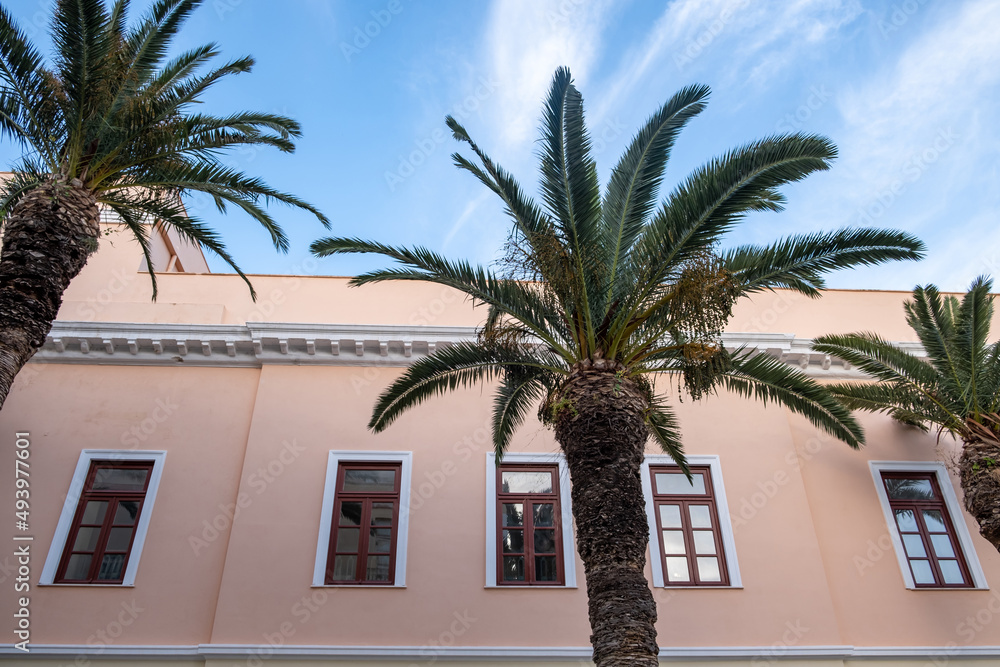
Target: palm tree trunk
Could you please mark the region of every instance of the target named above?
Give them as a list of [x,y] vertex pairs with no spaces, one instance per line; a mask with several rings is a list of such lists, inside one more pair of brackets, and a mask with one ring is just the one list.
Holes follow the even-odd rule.
[[77,179],[68,183],[63,179],[54,178],[25,195],[12,211],[4,225],[2,250],[0,254],[0,410],[5,401],[15,377],[23,366],[43,344],[61,305],[63,294],[70,282],[82,269],[91,253],[96,250],[99,234],[99,211],[94,197]]
[[978,433],[979,428],[964,439],[963,451],[959,464],[960,477],[964,494],[966,508],[977,521],[982,535],[1000,552],[1000,442],[994,434]]
[[644,417],[647,402],[634,383],[607,370],[581,368],[572,373],[555,403],[555,436],[566,455],[572,483],[572,503],[576,526],[578,551],[585,566],[594,657],[597,667],[637,667],[658,665],[655,623],[657,617],[655,603],[644,573],[648,529],[640,480],[640,468],[648,435]]

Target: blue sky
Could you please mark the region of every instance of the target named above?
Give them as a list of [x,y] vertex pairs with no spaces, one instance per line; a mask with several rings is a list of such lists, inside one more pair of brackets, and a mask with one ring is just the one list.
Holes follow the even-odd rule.
[[[252,150],[231,156],[232,164],[315,203],[333,219],[333,233],[429,247],[451,256],[491,262],[508,232],[498,200],[449,160],[458,145],[443,126],[445,114],[456,115],[482,147],[537,193],[536,140],[541,104],[555,67],[569,65],[583,94],[603,181],[640,123],[680,87],[698,81],[714,89],[709,108],[682,134],[666,174],[668,187],[708,159],[742,143],[774,133],[800,131],[828,135],[841,151],[833,169],[786,189],[787,211],[752,215],[726,243],[767,242],[789,234],[859,225],[907,229],[930,247],[925,261],[838,273],[829,278],[832,288],[904,289],[931,281],[946,289],[961,291],[977,273],[1000,274],[1000,123],[996,123],[1000,88],[1000,4],[994,0],[897,0],[889,2],[846,0],[676,0],[672,2],[577,0],[458,1],[446,0],[206,0],[177,42],[178,49],[216,40],[227,58],[252,53],[259,63],[253,73],[224,83],[207,101],[214,112],[245,108],[286,113],[302,122],[305,133],[294,156]],[[326,232],[308,216],[289,209],[275,209],[293,242],[287,256],[273,252],[263,231],[237,212],[222,217],[204,200],[194,199],[189,208],[216,224],[239,263],[249,272],[350,275],[384,262],[371,258],[310,259],[307,245]],[[47,43],[45,24],[49,0],[3,1],[37,42]],[[210,257],[212,270],[225,271],[225,264]]]

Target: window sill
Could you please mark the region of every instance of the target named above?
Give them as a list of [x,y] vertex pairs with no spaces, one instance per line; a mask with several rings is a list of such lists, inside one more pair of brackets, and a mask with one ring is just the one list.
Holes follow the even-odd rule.
[[136,584],[104,584],[96,583],[92,584],[88,583],[39,583],[35,586],[42,587],[67,587],[90,588],[134,588]]
[[550,585],[485,585],[483,589],[492,590],[567,590],[578,589],[578,586],[558,585],[560,586]]
[[652,586],[656,590],[743,590],[744,586]]
[[377,585],[355,584],[324,584],[320,585],[312,584],[309,588],[320,589],[331,588],[338,589],[342,588],[361,589],[403,589],[408,588],[404,585]]

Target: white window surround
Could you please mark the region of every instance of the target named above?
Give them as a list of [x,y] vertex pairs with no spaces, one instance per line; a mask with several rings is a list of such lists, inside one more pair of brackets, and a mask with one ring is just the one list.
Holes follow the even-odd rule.
[[407,540],[411,486],[412,452],[407,451],[381,452],[361,451],[345,451],[331,450],[329,454],[323,497],[312,586],[317,587],[341,588],[348,587],[372,588],[374,586],[359,584],[325,584],[325,576],[331,535],[338,469],[340,462],[360,462],[401,463],[400,496],[400,505],[398,521],[394,583],[390,586],[377,586],[381,588],[405,588],[405,578],[407,554]]
[[[720,458],[715,455],[697,455],[687,457],[688,464],[692,466],[709,466],[712,484],[730,584],[726,586],[669,586],[669,588],[724,589],[742,589],[742,581],[737,559],[734,536],[723,480]],[[650,534],[649,544],[651,569],[654,587],[667,588],[663,573],[662,556],[654,510],[655,506],[650,475],[650,466],[677,465],[669,455],[646,455],[641,468],[641,479]]]
[[916,590],[936,590],[923,587],[918,589],[914,583],[900,536],[895,523],[881,474],[883,472],[900,472],[935,473],[937,481],[971,575],[975,589],[989,590],[988,584],[966,524],[965,514],[955,492],[949,475],[944,465],[938,462],[890,461],[870,461],[869,465],[875,484],[879,500],[901,572],[907,589]]
[[[81,452],[39,580],[39,585],[133,587],[162,474],[167,451],[114,450],[86,449]],[[153,467],[140,514],[122,583],[118,584],[105,584],[77,583],[55,584],[54,580],[79,503],[79,499],[85,484],[92,462],[103,460],[118,462],[131,461],[153,461]]]
[[[567,463],[563,454],[506,453],[503,457],[502,464],[557,464],[559,472],[559,498],[561,513],[562,550],[565,583],[561,586],[519,586],[518,590],[530,589],[577,588],[575,553],[576,555],[571,499],[571,485]],[[486,460],[486,588],[511,588],[497,584],[497,522],[496,455],[488,452]]]

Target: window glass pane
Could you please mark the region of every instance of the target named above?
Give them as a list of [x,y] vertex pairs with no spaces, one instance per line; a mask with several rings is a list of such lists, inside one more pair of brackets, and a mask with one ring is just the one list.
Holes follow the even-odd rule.
[[390,556],[369,556],[367,560],[366,577],[366,581],[390,581],[389,572]]
[[391,528],[371,528],[370,532],[368,548],[368,553],[389,553],[391,548],[391,538],[392,532]]
[[523,531],[519,530],[504,530],[502,535],[503,549],[503,553],[524,553],[524,542]]
[[139,512],[140,502],[136,501],[120,501],[117,506],[115,514],[114,523],[116,525],[129,526],[133,525]]
[[957,560],[949,560],[939,560],[939,566],[942,572],[944,583],[949,584],[964,584],[965,580]]
[[940,558],[954,558],[955,554],[949,536],[946,534],[935,534],[930,536],[935,555]]
[[705,582],[722,582],[718,559],[714,557],[698,557],[697,560],[698,573],[700,581]]
[[545,503],[543,504],[534,504],[533,507],[534,514],[533,519],[534,526],[554,526],[554,504],[550,503]]
[[555,553],[555,543],[554,530],[547,529],[545,530],[535,530],[533,539],[535,552],[544,554]]
[[395,491],[395,483],[396,471],[392,469],[375,469],[371,470],[349,469],[345,471],[342,490],[346,492],[386,492],[391,493]]
[[705,485],[702,473],[693,473],[693,482],[688,482],[687,478],[681,473],[656,473],[655,476],[657,491],[658,494],[674,495],[693,494],[705,494]]
[[681,519],[680,506],[676,505],[660,505],[659,509],[660,513],[661,527],[664,528],[679,528],[682,526]]
[[887,478],[883,481],[885,481],[888,497],[892,499],[913,500],[929,500],[934,499],[933,487],[929,479]]
[[695,554],[716,554],[716,545],[713,531],[698,530],[693,532],[694,538]]
[[86,506],[82,518],[81,524],[99,524],[103,522],[107,509],[108,503],[105,501],[89,501]]
[[663,531],[664,554],[685,554],[684,533],[681,531]]
[[501,473],[501,484],[503,493],[553,493],[552,476],[550,472],[506,471]]
[[503,556],[503,581],[524,581],[524,556]]
[[915,583],[920,584],[931,584],[935,583],[934,576],[928,560],[910,560],[910,562],[913,573]]
[[149,470],[143,469],[98,468],[95,473],[92,489],[97,490],[140,491],[144,489]]
[[121,578],[123,568],[125,560],[125,554],[106,554],[103,558],[98,572],[97,580],[117,580]]
[[337,537],[335,551],[343,553],[355,553],[358,551],[360,531],[360,528],[339,528],[337,532]]
[[535,577],[537,581],[558,581],[557,561],[555,556],[535,556]]
[[712,528],[710,508],[706,505],[693,505],[688,508],[689,510],[692,528]]
[[92,552],[96,547],[100,533],[101,527],[81,527],[77,533],[76,539],[72,548],[72,551]]
[[371,514],[371,526],[392,526],[393,509],[394,507],[392,503],[373,503]]
[[943,517],[941,512],[937,510],[923,510],[922,513],[924,521],[928,531],[932,533],[942,533],[947,532]]
[[92,559],[92,555],[86,554],[72,554],[69,559],[65,575],[65,579],[70,580],[83,580],[88,578],[88,574]]
[[519,503],[504,503],[502,506],[502,526],[523,526],[523,504]]
[[918,530],[913,510],[895,510],[894,512],[900,532],[917,532]]
[[132,537],[132,527],[116,527],[111,529],[106,548],[107,551],[127,551]]
[[337,581],[352,581],[356,579],[357,556],[352,555],[348,556],[335,556],[332,580]]
[[359,526],[361,521],[362,509],[362,502],[342,502],[341,506],[339,524],[341,526]]
[[670,582],[683,582],[690,581],[690,578],[687,559],[684,557],[666,557],[666,561],[667,577]]
[[926,553],[922,537],[918,534],[903,534],[902,538],[905,548],[907,556],[913,558],[913,557],[922,558],[926,558]]

